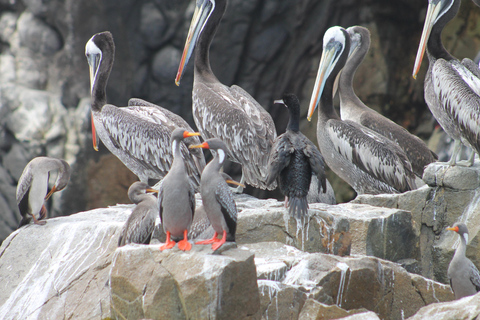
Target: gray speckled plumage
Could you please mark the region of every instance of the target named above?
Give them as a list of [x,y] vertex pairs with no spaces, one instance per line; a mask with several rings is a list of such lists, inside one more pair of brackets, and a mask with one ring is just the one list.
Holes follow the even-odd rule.
[[[184,119],[168,110],[156,105],[140,99],[130,99],[128,106],[120,108],[106,103],[106,95],[105,90],[109,75],[113,65],[115,49],[112,35],[108,32],[103,32],[94,35],[86,44],[86,55],[90,66],[91,74],[92,116],[96,134],[102,141],[109,151],[119,158],[140,180],[147,183],[149,179],[161,179],[167,174],[173,161],[173,155],[171,151],[170,136],[177,127],[193,132],[193,130]],[[181,152],[186,164],[186,169],[190,179],[195,188],[199,187],[201,173],[205,165],[205,160],[201,150],[193,150],[189,152],[188,148],[189,144],[199,144],[200,140],[196,137],[190,137],[181,143]]]
[[143,182],[136,181],[129,188],[128,193],[129,199],[136,205],[126,222],[121,232],[118,243],[118,246],[122,246],[130,243],[149,244],[155,225],[155,220],[158,215],[157,198],[151,194],[145,193],[154,191],[150,186]]
[[384,136],[397,144],[404,151],[410,162],[414,173],[421,178],[425,167],[438,159],[437,155],[431,151],[421,139],[414,135],[410,134],[407,130],[375,111],[371,109],[362,102],[355,93],[353,87],[353,80],[355,73],[368,51],[370,46],[370,32],[366,28],[359,26],[355,26],[347,29],[352,41],[349,58],[342,71],[339,82],[340,112],[342,120],[350,120],[370,129]]
[[289,210],[290,215],[300,218],[307,214],[308,206],[307,197],[311,181],[312,174],[316,174],[319,185],[317,189],[326,190],[326,178],[323,158],[318,149],[308,138],[299,131],[300,104],[297,97],[292,94],[284,94],[282,100],[277,100],[276,103],[283,103],[288,109],[290,115],[290,119],[285,133],[276,138],[271,150],[268,163],[268,171],[267,184],[277,180],[282,193],[286,198],[285,200]]
[[466,248],[468,240],[468,230],[465,224],[461,223],[455,223],[453,227],[446,229],[457,232],[460,237],[460,243],[456,250],[454,255],[449,265],[447,274],[450,282],[451,287],[455,295],[455,299],[459,299],[468,296],[473,295],[480,291],[480,272],[472,262],[471,260],[466,257]]
[[[41,224],[46,223],[38,220],[46,218],[46,210],[44,206],[45,201],[53,192],[63,190],[66,186],[70,178],[71,168],[65,160],[48,157],[36,157],[30,161],[24,169],[18,181],[16,192],[16,201],[22,218],[19,224],[18,228],[29,223],[33,217],[36,224]],[[54,186],[47,196],[48,183],[50,172],[58,171],[56,180]]]

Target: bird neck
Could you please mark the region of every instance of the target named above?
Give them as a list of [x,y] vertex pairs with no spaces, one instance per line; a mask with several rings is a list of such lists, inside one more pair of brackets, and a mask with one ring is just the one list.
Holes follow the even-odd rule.
[[111,70],[113,66],[113,58],[108,56],[104,53],[103,60],[100,64],[97,73],[93,88],[92,89],[92,107],[91,105],[92,110],[98,112],[102,110],[103,106],[107,103],[106,88]]
[[458,11],[460,6],[461,0],[455,0],[451,8],[442,16],[441,16],[433,26],[431,30],[431,33],[427,43],[427,49],[432,56],[436,59],[444,59],[449,61],[457,59],[451,55],[446,49],[443,45],[441,38],[441,34],[445,25],[454,18]]
[[295,132],[299,132],[299,127],[300,119],[299,110],[290,110],[289,108],[290,115],[289,122],[288,122],[286,130]]
[[181,151],[181,141],[177,140],[173,140],[172,143],[172,152],[174,156],[173,162],[170,170],[184,171],[185,167]]
[[463,235],[460,235],[460,243],[455,252],[454,256],[465,256],[466,254],[466,250],[467,244],[465,239]]
[[219,25],[222,18],[226,9],[226,0],[217,0],[215,3],[215,8],[205,25],[200,35],[198,40],[197,47],[195,50],[195,72],[205,77],[212,77],[216,80],[210,65],[209,54],[210,47]]
[[329,119],[340,119],[334,108],[333,101],[333,91],[335,79],[337,74],[338,74],[339,70],[334,70],[338,68],[336,66],[325,83],[324,89],[321,98],[320,97],[319,114],[318,121],[325,121]]

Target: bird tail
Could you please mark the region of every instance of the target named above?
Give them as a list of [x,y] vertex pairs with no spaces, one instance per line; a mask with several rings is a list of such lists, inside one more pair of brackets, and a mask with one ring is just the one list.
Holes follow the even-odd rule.
[[288,201],[289,210],[289,214],[292,216],[296,216],[297,218],[301,218],[307,214],[309,206],[306,197],[299,197],[301,198],[295,197],[290,197]]

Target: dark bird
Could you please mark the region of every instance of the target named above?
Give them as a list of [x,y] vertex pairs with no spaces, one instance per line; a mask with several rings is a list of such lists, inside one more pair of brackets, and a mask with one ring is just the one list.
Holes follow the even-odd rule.
[[324,160],[320,152],[314,144],[304,135],[299,131],[300,115],[300,103],[297,97],[293,94],[288,93],[283,95],[283,99],[274,101],[275,103],[284,104],[288,109],[290,117],[286,130],[286,132],[276,138],[271,150],[268,163],[268,174],[267,183],[271,183],[277,179],[280,190],[285,197],[285,206],[289,208],[290,215],[300,218],[307,214],[308,210],[307,194],[308,194],[312,176],[312,173],[316,175],[318,180],[318,189],[326,190],[326,180],[324,164]]
[[349,53],[350,45],[350,38],[346,30],[340,27],[331,27],[326,31],[323,41],[323,50],[307,117],[310,120],[316,108],[320,105],[318,114],[317,133],[317,139],[321,152],[328,166],[339,176],[354,188],[357,194],[397,193],[415,189],[415,177],[410,164],[404,152],[395,143],[379,134],[352,121],[342,121],[338,116],[333,105],[333,90],[335,79],[345,64]]
[[468,230],[465,224],[461,223],[455,223],[453,226],[445,229],[454,231],[458,233],[460,237],[460,243],[456,250],[452,260],[449,265],[447,274],[450,282],[450,285],[455,295],[455,299],[459,299],[468,296],[473,295],[480,291],[480,275],[479,271],[469,258],[466,257],[466,248],[468,240]]
[[[426,17],[413,71],[414,79],[419,71],[425,50],[429,60],[429,66],[425,77],[424,88],[425,100],[434,117],[450,137],[455,140],[454,151],[448,165],[455,165],[457,156],[462,143],[480,153],[480,71],[478,67],[472,60],[465,58],[460,62],[447,51],[441,42],[441,33],[447,22],[454,18],[459,9],[461,0],[429,0]],[[475,153],[473,151],[466,165],[473,165]]]
[[[93,143],[96,151],[99,137],[107,148],[118,158],[143,182],[148,183],[148,179],[161,179],[167,174],[173,161],[173,156],[170,145],[170,137],[175,128],[184,128],[189,131],[193,131],[186,121],[179,116],[163,108],[140,99],[130,99],[128,107],[120,108],[107,103],[106,94],[106,87],[114,60],[115,48],[111,32],[102,32],[95,35],[87,42],[85,52],[90,68],[90,74],[92,102],[91,106]],[[181,152],[186,164],[186,169],[192,184],[198,189],[201,173],[205,165],[204,154],[199,150],[188,151],[188,145],[201,143],[197,136],[184,141],[181,145]]]
[[356,71],[368,52],[370,45],[370,33],[367,28],[360,26],[354,26],[347,29],[351,42],[350,55],[345,65],[342,70],[339,82],[340,112],[342,120],[350,120],[360,124],[386,137],[400,146],[408,158],[414,172],[418,177],[422,178],[424,169],[429,164],[436,161],[438,158],[436,154],[430,150],[424,142],[416,136],[411,134],[404,128],[365,105],[358,97],[355,93],[353,87],[353,79]]
[[[197,242],[196,244],[208,244],[212,243],[212,248],[214,251],[221,247],[227,241],[235,241],[235,237],[237,220],[237,211],[235,202],[232,193],[220,171],[226,158],[228,151],[227,146],[220,139],[215,138],[206,140],[203,144],[189,147],[191,148],[199,148],[208,149],[216,151],[214,158],[208,163],[203,172],[201,182],[200,191],[204,208],[210,222],[215,232],[213,237],[209,240]],[[221,239],[217,239],[219,234],[222,235]]]
[[136,205],[126,222],[121,232],[118,243],[119,247],[130,243],[149,244],[151,239],[152,234],[155,227],[155,220],[158,215],[157,198],[148,192],[158,193],[158,190],[153,189],[144,182],[136,181],[128,188],[128,197]]
[[[22,218],[19,224],[18,228],[29,223],[32,218],[35,224],[43,225],[47,222],[40,220],[46,218],[47,212],[44,202],[49,199],[54,192],[63,190],[68,183],[70,177],[71,169],[69,165],[66,161],[59,159],[47,157],[36,157],[27,164],[23,171],[18,183],[16,191],[16,200]],[[57,171],[57,177],[53,187],[47,194],[50,172]]]
[[219,82],[211,70],[209,58],[209,48],[216,31],[225,11],[227,0],[198,0],[188,34],[176,79],[177,86],[183,74],[184,69],[195,47],[194,79],[192,96],[193,104],[193,115],[196,125],[204,139],[217,138],[221,139],[227,146],[229,159],[242,165],[242,177],[241,182],[263,189],[275,190],[276,182],[269,186],[266,182],[267,173],[266,167],[272,143],[276,136],[275,125],[269,113],[264,110],[260,104],[243,89],[235,85],[229,87]]
[[183,139],[194,136],[198,136],[199,133],[190,132],[185,129],[178,128],[173,131],[171,138],[172,152],[174,159],[169,172],[161,182],[158,197],[158,204],[161,222],[167,237],[165,244],[160,247],[160,250],[169,249],[175,245],[175,241],[170,238],[184,238],[177,243],[180,250],[187,251],[191,249],[191,245],[188,241],[188,232],[193,220],[195,209],[195,191],[189,180],[184,159],[181,152],[181,144]]

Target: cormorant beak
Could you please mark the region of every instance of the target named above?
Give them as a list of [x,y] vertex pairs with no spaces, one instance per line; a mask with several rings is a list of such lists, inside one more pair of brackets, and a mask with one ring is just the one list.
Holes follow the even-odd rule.
[[158,194],[159,192],[160,191],[152,188],[148,188],[147,187],[146,192],[150,192]]
[[48,200],[57,189],[56,190],[56,186],[53,186],[53,187],[50,191],[45,197],[44,199],[45,201]]
[[179,86],[181,78],[182,78],[185,66],[187,65],[190,58],[195,47],[195,45],[204,27],[215,7],[215,2],[211,0],[198,0],[196,6],[191,22],[184,49],[180,63],[175,80],[176,85]]
[[184,131],[183,137],[186,138],[194,136],[200,136],[200,133],[199,132],[195,132],[191,133],[193,132]]
[[333,41],[324,46],[314,87],[311,98],[310,103],[309,109],[307,115],[307,120],[310,122],[314,112],[319,105],[321,96],[327,79],[335,65],[338,57],[338,54],[341,50],[341,46],[337,46],[338,42]]
[[245,188],[245,185],[239,182],[235,181],[236,180],[226,179],[228,180],[224,180],[229,184],[231,184],[239,186],[243,188]]
[[454,226],[456,227],[447,227],[446,230],[454,231],[458,233],[459,231],[459,230],[458,226]]
[[418,73],[421,65],[431,31],[434,24],[441,10],[442,6],[442,1],[437,1],[435,4],[433,1],[429,1],[429,4],[427,9],[427,13],[421,38],[417,53],[414,67],[412,75],[415,80]]
[[282,104],[286,106],[286,105],[283,99],[277,99],[279,100],[274,100],[274,104]]
[[199,145],[193,145],[189,146],[189,149],[197,148],[210,149],[210,148],[207,142],[205,142]]

